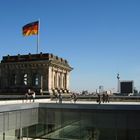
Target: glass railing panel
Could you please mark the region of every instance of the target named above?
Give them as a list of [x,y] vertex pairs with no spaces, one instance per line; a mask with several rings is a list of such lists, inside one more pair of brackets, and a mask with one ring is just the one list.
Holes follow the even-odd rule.
[[20,134],[14,129],[8,131],[6,131],[4,136],[3,134],[3,137],[5,137],[5,140],[15,140],[20,139]]

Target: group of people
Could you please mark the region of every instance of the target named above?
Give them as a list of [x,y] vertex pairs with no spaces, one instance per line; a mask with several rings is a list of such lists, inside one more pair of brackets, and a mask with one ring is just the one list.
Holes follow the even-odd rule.
[[58,93],[56,93],[54,94],[55,98],[57,104],[57,100],[59,103],[62,103],[62,97],[61,93],[56,94]]
[[30,103],[32,99],[32,102],[35,102],[35,98],[36,94],[34,90],[28,89],[28,91],[25,95],[26,101],[26,103],[29,99]]
[[77,100],[77,96],[76,93],[71,93],[71,94],[70,98],[72,99],[70,99],[72,103],[72,100],[75,104]]
[[[34,90],[30,89],[28,89],[28,91],[25,95],[26,103],[29,99],[30,102],[32,102],[30,101],[35,102],[35,98],[36,94]],[[108,102],[109,104],[109,95],[106,93],[101,94],[103,95],[99,94],[97,96],[97,100],[96,101],[100,104],[102,103],[100,102],[107,103]],[[57,104],[57,102],[62,103],[62,94],[60,93],[55,93],[54,95],[56,102]],[[70,102],[72,102],[76,103],[77,99],[77,94],[75,93],[71,93],[70,96]]]
[[[56,102],[57,104],[57,102],[62,103],[62,94],[60,93],[54,93],[54,95]],[[71,103],[73,101],[75,104],[77,100],[77,95],[75,93],[71,93],[70,98]]]
[[103,93],[102,96],[102,98],[100,94],[98,94],[97,101],[100,105],[101,101],[104,103],[108,103],[107,102],[109,103],[109,95],[107,93]]

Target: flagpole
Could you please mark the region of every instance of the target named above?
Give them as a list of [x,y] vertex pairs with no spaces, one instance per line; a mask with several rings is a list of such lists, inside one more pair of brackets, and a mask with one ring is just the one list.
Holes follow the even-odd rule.
[[40,18],[38,21],[38,28],[37,41],[37,53],[38,55],[39,45],[39,41],[40,29]]

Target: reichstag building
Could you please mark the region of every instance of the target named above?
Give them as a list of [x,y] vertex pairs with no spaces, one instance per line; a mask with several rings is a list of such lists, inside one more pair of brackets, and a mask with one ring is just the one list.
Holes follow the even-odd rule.
[[0,91],[1,93],[12,94],[25,94],[29,88],[31,88],[36,91],[37,94],[60,93],[58,92],[64,93],[68,93],[69,91],[69,78],[70,72],[72,69],[68,63],[68,61],[64,59],[49,53],[31,54],[26,55],[20,55],[20,54],[13,56],[7,55],[9,56],[3,56],[3,57],[0,64]]

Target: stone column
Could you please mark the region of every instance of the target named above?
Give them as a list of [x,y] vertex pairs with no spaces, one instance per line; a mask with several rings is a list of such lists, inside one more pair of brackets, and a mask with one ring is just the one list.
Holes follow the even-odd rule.
[[58,74],[58,70],[56,73],[56,88],[60,87],[59,86],[59,81]]
[[52,73],[52,67],[49,67],[48,72],[48,90],[51,94],[52,92],[52,86],[53,88],[52,82],[53,78],[52,80],[53,71]]
[[63,82],[63,78],[64,76],[62,72],[61,75],[61,88],[64,89]]
[[52,72],[51,79],[52,79],[51,83],[52,85],[52,89],[56,88],[54,86],[54,77],[55,73],[52,67]]
[[66,89],[69,90],[69,72],[67,72],[66,75]]

